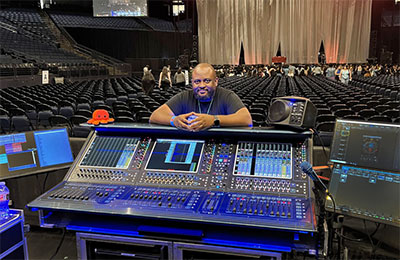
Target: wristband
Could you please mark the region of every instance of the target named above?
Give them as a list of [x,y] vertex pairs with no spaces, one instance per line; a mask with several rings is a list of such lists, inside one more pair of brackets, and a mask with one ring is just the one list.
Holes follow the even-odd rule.
[[172,116],[170,120],[170,125],[174,127],[175,125],[174,124],[174,120],[176,117],[177,116]]

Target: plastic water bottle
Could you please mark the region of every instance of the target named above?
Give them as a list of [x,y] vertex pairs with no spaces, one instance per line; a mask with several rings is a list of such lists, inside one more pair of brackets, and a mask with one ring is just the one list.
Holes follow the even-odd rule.
[[9,189],[6,187],[5,182],[0,182],[0,220],[5,219],[7,219],[9,215]]

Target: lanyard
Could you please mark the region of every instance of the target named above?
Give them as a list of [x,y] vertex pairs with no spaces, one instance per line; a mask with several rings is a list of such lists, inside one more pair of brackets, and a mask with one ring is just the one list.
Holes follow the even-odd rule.
[[[213,97],[208,107],[206,115],[207,114],[209,114],[213,101],[213,98],[215,97]],[[202,112],[200,104],[200,102],[201,101],[197,100],[198,102],[199,111],[200,115]]]

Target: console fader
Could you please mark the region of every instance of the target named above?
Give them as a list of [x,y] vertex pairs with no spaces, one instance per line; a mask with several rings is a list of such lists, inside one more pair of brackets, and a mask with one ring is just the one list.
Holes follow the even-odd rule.
[[[190,134],[180,135],[177,131],[168,129],[160,135],[131,128],[113,132],[113,127],[96,128],[86,143],[63,182],[28,205],[30,207],[50,209],[55,208],[67,210],[153,217],[155,215],[168,219],[180,219],[184,220],[276,228],[294,230],[315,231],[313,199],[310,192],[310,182],[299,166],[302,161],[309,161],[311,148],[309,134],[300,134],[287,131],[277,132],[266,130],[247,130],[213,129],[202,135]],[[117,131],[119,126],[114,126]]]

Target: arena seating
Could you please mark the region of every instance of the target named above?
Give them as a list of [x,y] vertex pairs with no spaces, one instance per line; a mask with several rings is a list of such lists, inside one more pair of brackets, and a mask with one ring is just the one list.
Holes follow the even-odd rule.
[[107,29],[130,30],[148,30],[146,26],[138,22],[133,18],[97,17],[90,16],[86,15],[68,14],[62,13],[50,13],[50,16],[57,25],[64,27],[77,27],[88,28]]
[[179,32],[192,32],[192,26],[193,28],[192,20],[188,19],[184,20],[183,20],[176,22],[177,27]]
[[[29,128],[42,128],[61,124],[69,126],[73,136],[86,136],[89,130],[78,125],[88,120],[95,109],[106,109],[117,122],[147,122],[152,112],[171,97],[184,89],[174,86],[165,92],[156,87],[150,96],[145,95],[141,88],[141,82],[139,77],[123,77],[61,84],[1,89],[0,125],[2,132],[19,131]],[[343,84],[323,77],[316,76],[276,77],[267,78],[253,77],[230,77],[220,79],[219,85],[235,92],[242,100],[252,114],[254,126],[267,126],[267,112],[271,101],[274,97],[291,95],[307,97],[314,103],[318,110],[317,123],[317,130],[332,133],[336,118],[342,118],[383,122],[400,122],[400,99],[398,95],[394,98],[368,91],[363,88],[374,86],[368,83],[364,83],[363,87]],[[386,81],[377,77],[374,82]],[[395,84],[392,88],[397,89],[399,85]]]
[[0,10],[0,17],[1,17],[0,21],[22,28],[25,30],[37,35],[44,39],[51,41],[55,41],[55,37],[47,28],[39,14],[36,11],[28,9],[6,9],[4,10]]
[[38,42],[24,35],[17,33],[11,31],[0,27],[0,43],[1,47],[9,52],[15,51],[21,53],[26,54],[28,58],[32,58],[39,63],[73,63],[90,64],[91,62],[75,54],[59,48],[53,45],[44,43]]
[[139,18],[140,20],[156,31],[175,32],[176,30],[174,25],[172,22],[159,19],[151,17],[147,17],[143,18]]

